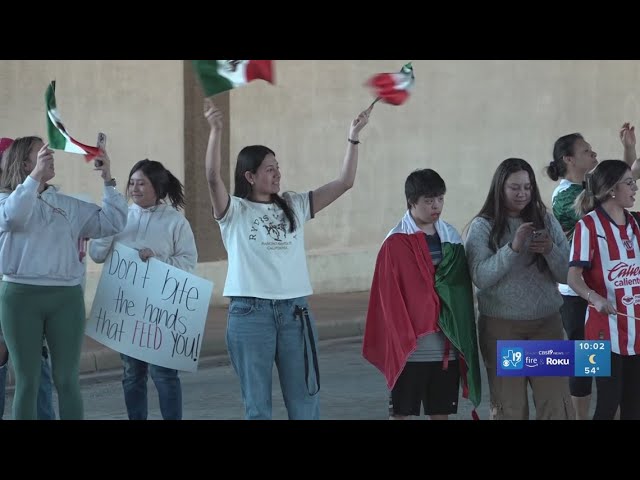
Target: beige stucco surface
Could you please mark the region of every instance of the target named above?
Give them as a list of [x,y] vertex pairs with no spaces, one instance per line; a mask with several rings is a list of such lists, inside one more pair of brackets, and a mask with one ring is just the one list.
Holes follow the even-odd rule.
[[[640,61],[413,61],[417,83],[407,104],[397,107],[377,103],[368,126],[361,134],[360,161],[355,187],[308,224],[306,232],[309,266],[315,290],[321,292],[362,290],[368,288],[379,243],[405,210],[403,181],[412,169],[430,167],[441,173],[448,187],[443,218],[461,230],[477,212],[486,195],[494,168],[504,159],[515,155],[532,163],[547,204],[555,184],[543,175],[543,167],[550,161],[553,142],[563,134],[581,131],[602,159],[622,157],[618,129],[623,122],[640,120],[640,99],[634,87],[640,80]],[[132,164],[145,157],[161,161],[186,183],[189,202],[186,214],[192,221],[202,259],[197,272],[216,281],[215,302],[219,302],[227,264],[216,226],[210,219],[202,165],[207,132],[202,113],[202,98],[188,61],[0,61],[0,136],[45,135],[44,93],[49,80],[57,79],[58,107],[68,129],[80,142],[93,143],[99,130],[107,133],[114,174],[122,187]],[[282,188],[305,192],[337,177],[344,157],[349,122],[374,99],[362,83],[373,73],[398,70],[407,60],[327,61],[289,61],[276,61],[276,86],[257,81],[218,98],[227,114],[228,135],[224,148],[227,177],[232,170],[240,147],[261,142],[275,150],[283,174]],[[65,192],[89,194],[98,202],[101,188],[97,174],[78,155],[56,153],[56,182]],[[90,303],[101,267],[90,263],[86,296]]]

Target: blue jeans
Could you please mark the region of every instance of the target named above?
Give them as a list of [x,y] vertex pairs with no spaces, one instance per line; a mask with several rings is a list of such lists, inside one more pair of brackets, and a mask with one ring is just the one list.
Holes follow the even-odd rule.
[[[280,384],[289,419],[294,420],[317,420],[320,416],[318,388],[319,378],[316,378],[314,363],[311,357],[312,347],[317,351],[317,336],[315,324],[311,317],[311,327],[315,343],[311,345],[310,335],[304,333],[302,319],[296,315],[296,307],[308,308],[306,298],[279,300],[270,300],[246,297],[232,297],[230,301],[226,337],[227,346],[231,362],[240,380],[246,419],[272,419],[272,376],[274,361],[278,370]],[[305,369],[305,347],[307,354],[307,369]]]
[[[56,418],[53,406],[53,383],[50,362],[43,355],[41,366],[41,374],[40,383],[37,400],[37,416],[39,420],[55,420]],[[6,364],[0,367],[0,420],[2,420],[4,411],[5,403],[6,378],[8,368]]]
[[124,373],[122,381],[127,412],[130,420],[146,420],[148,415],[147,382],[149,372],[158,392],[161,415],[164,420],[182,420],[182,398],[181,383],[176,370],[149,364],[143,361],[121,354],[124,365]]

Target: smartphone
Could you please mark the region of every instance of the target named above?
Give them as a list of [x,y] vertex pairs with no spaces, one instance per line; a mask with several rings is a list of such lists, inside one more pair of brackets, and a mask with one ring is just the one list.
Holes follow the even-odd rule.
[[546,230],[535,230],[532,235],[532,239],[535,240],[539,240],[545,238],[546,238],[547,234]]
[[[97,147],[100,148],[105,149],[106,145],[106,134],[105,134],[101,132],[99,134],[98,132],[97,143]],[[94,163],[95,167],[99,167],[104,163],[100,160],[95,160]]]

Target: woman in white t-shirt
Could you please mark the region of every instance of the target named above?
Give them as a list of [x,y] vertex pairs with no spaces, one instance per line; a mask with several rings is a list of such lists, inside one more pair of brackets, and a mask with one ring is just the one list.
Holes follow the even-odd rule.
[[358,156],[359,133],[368,122],[371,106],[351,122],[342,172],[337,179],[313,191],[279,195],[281,175],[275,153],[269,148],[259,145],[247,146],[240,151],[236,164],[234,196],[230,196],[220,175],[221,165],[220,145],[222,132],[222,113],[210,100],[205,99],[205,116],[211,127],[206,156],[206,172],[214,216],[220,227],[224,244],[228,254],[228,272],[223,295],[230,298],[226,340],[231,362],[240,379],[246,419],[272,419],[272,369],[275,360],[289,419],[319,419],[319,379],[315,325],[308,311],[307,296],[312,293],[306,262],[303,225],[353,186],[355,178]]

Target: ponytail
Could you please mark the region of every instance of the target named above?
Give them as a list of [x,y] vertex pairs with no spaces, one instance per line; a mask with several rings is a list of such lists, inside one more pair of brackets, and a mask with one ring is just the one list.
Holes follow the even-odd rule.
[[168,183],[166,193],[173,207],[178,210],[184,208],[185,204],[184,193],[184,189],[182,184],[171,172],[167,170],[168,178]]
[[546,168],[546,172],[550,179],[557,182],[560,178],[564,178],[567,172],[567,167],[563,160],[552,160]]

